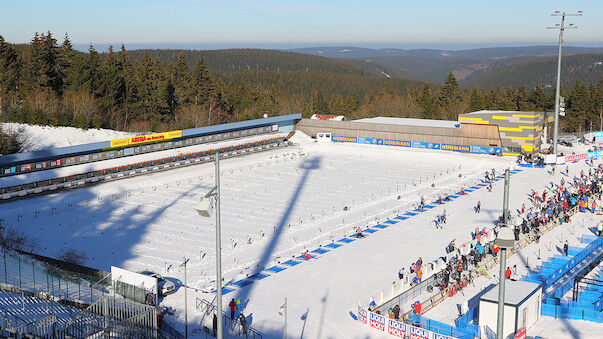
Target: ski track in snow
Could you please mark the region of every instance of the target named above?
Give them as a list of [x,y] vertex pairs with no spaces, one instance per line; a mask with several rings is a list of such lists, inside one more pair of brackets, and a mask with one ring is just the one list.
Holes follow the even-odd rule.
[[[238,280],[254,271],[256,264],[264,258],[267,268],[278,262],[351,234],[357,226],[371,226],[416,208],[422,195],[430,203],[440,194],[457,192],[461,186],[467,187],[480,182],[485,171],[496,167],[497,175],[514,163],[514,158],[367,145],[316,144],[296,133],[296,146],[221,160],[222,264],[225,283]],[[188,286],[201,289],[215,286],[215,218],[200,218],[193,210],[199,200],[214,184],[214,164],[207,163],[102,184],[70,191],[3,204],[1,215],[5,226],[18,228],[38,240],[37,252],[51,257],[68,248],[76,248],[87,254],[85,265],[109,271],[111,264],[133,270],[151,269],[175,280],[183,280],[183,272],[176,269],[185,256],[191,259],[188,264]],[[444,246],[455,237],[458,244],[469,240],[471,230],[492,224],[502,209],[502,180],[495,183],[492,194],[484,188],[434,208],[323,255],[317,260],[292,267],[224,296],[225,308],[230,298],[243,293],[249,300],[244,313],[255,317],[251,326],[260,330],[266,338],[281,337],[283,319],[276,314],[284,296],[289,298],[289,333],[296,336],[303,332],[306,338],[380,338],[379,333],[352,320],[347,313],[393,280],[398,269],[421,256],[428,262],[442,255]],[[540,190],[551,180],[543,169],[526,169],[511,177],[511,209],[521,206],[532,188]],[[194,311],[194,298],[215,299],[213,294],[190,290],[189,295],[189,333],[207,319]],[[164,299],[163,304],[179,309],[170,321],[182,327],[183,292],[181,288],[177,293]],[[445,209],[448,215],[448,223],[443,230],[435,230],[433,219]],[[270,253],[265,253],[278,226],[284,228]],[[482,201],[482,214],[473,214],[472,207],[478,199]],[[291,201],[297,189],[297,200]]]

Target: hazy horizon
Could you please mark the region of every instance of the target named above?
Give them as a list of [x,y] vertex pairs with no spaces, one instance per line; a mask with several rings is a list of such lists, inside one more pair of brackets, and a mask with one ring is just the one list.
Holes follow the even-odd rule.
[[552,0],[489,2],[470,0],[459,2],[436,0],[429,3],[386,0],[365,1],[355,0],[289,0],[259,0],[255,1],[231,0],[130,0],[83,1],[79,0],[32,1],[7,1],[2,8],[4,16],[0,23],[0,34],[11,43],[28,43],[36,32],[52,31],[60,42],[66,32],[75,45],[118,46],[123,42],[128,46],[185,46],[204,49],[246,47],[285,49],[299,47],[334,46],[410,48],[457,49],[533,44],[556,45],[559,31],[546,29],[561,22],[561,17],[550,15],[556,11],[571,13],[583,10],[583,16],[566,18],[566,25],[575,24],[579,29],[567,30],[564,39],[567,45],[603,45],[599,13],[603,13],[603,1],[583,0],[578,4]]
[[[350,47],[376,49],[403,49],[407,50],[418,49],[427,49],[457,51],[472,49],[506,47],[554,46],[558,44],[544,42],[522,43],[517,42],[499,43],[474,43],[470,44],[464,43],[455,43],[437,44],[427,43],[421,44],[415,43],[409,44],[397,43],[393,43],[389,45],[381,44],[371,44],[351,43],[313,44],[288,44],[284,43],[266,44],[215,44],[193,43],[189,44],[169,43],[124,43],[127,50],[148,49],[172,49],[195,50],[238,49],[263,49],[286,50],[303,48]],[[73,43],[74,49],[84,52],[88,50],[91,44],[98,52],[106,52],[111,45],[115,51],[119,49],[122,43],[118,43],[95,43],[89,44],[81,43]],[[564,44],[564,48],[573,47],[600,48],[603,47],[603,42],[574,42]],[[59,43],[62,41],[59,36]]]

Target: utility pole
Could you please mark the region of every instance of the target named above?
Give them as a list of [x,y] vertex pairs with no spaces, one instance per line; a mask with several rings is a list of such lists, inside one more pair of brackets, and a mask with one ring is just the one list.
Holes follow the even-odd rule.
[[582,16],[582,11],[572,14],[565,13],[565,12],[555,11],[551,16],[562,16],[561,24],[557,24],[553,27],[546,27],[549,29],[559,29],[560,31],[559,35],[558,54],[557,74],[556,83],[555,106],[554,124],[553,143],[554,152],[555,156],[557,155],[558,143],[558,131],[559,119],[560,97],[561,56],[562,45],[563,43],[563,33],[566,28],[578,28],[573,23],[568,26],[564,26],[566,16]]
[[220,186],[219,150],[215,154],[215,181],[216,193],[215,197],[216,217],[216,263],[217,303],[216,301],[217,309],[217,339],[223,339],[222,318],[222,286],[221,255],[221,224],[220,207],[221,203]]
[[496,339],[503,339],[504,319],[505,280],[505,273],[507,249],[512,248],[514,243],[514,235],[510,228],[507,224],[509,216],[508,204],[509,202],[509,190],[510,170],[506,168],[505,172],[503,210],[503,222],[500,228],[496,242],[500,250],[500,258],[499,263],[500,267],[499,274],[499,287],[498,296],[497,319],[497,326]]
[[184,268],[184,289],[185,299],[184,303],[185,307],[185,314],[184,312],[185,318],[185,338],[188,338],[188,323],[187,310],[188,312],[187,303],[187,263],[189,259],[188,260],[185,256],[183,260],[183,262],[180,266]]

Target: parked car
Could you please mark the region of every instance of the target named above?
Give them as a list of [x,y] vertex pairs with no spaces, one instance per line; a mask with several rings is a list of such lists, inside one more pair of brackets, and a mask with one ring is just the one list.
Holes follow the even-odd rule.
[[162,297],[167,295],[175,292],[175,284],[172,282],[165,279],[164,277],[157,273],[150,271],[140,271],[139,274],[141,274],[157,278],[158,282],[158,287],[159,293]]

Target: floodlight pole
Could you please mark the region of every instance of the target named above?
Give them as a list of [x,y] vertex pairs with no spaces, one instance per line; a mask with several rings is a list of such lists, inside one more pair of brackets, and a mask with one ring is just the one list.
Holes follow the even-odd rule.
[[188,258],[184,257],[184,264],[183,262],[184,268],[184,281],[185,305],[185,338],[188,338],[188,324],[187,309],[188,311],[187,304],[187,259]]
[[582,11],[578,11],[577,13],[573,14],[568,14],[564,12],[560,13],[561,12],[557,11],[550,15],[553,16],[562,16],[561,25],[558,24],[553,27],[546,27],[549,29],[559,29],[560,31],[559,35],[558,52],[557,74],[556,81],[555,108],[554,116],[553,151],[556,157],[558,148],[558,128],[559,122],[560,100],[560,93],[561,59],[561,54],[563,39],[563,33],[566,28],[578,28],[571,23],[568,27],[564,26],[565,16],[582,16]]
[[218,150],[215,154],[215,183],[216,189],[215,193],[216,215],[216,277],[217,299],[217,339],[223,339],[222,328],[222,286],[221,282],[222,278],[221,265],[221,236],[220,213],[220,202],[221,198],[220,191],[220,181],[219,158],[219,153]]
[[[504,246],[499,246],[500,254],[499,285],[497,319],[497,339],[503,339],[504,317],[504,299],[505,289],[506,247]],[[508,211],[509,195],[509,181],[510,173],[509,168],[505,170],[503,209],[503,222],[501,227],[507,227],[507,223],[509,210]],[[502,233],[499,229],[499,234]]]

